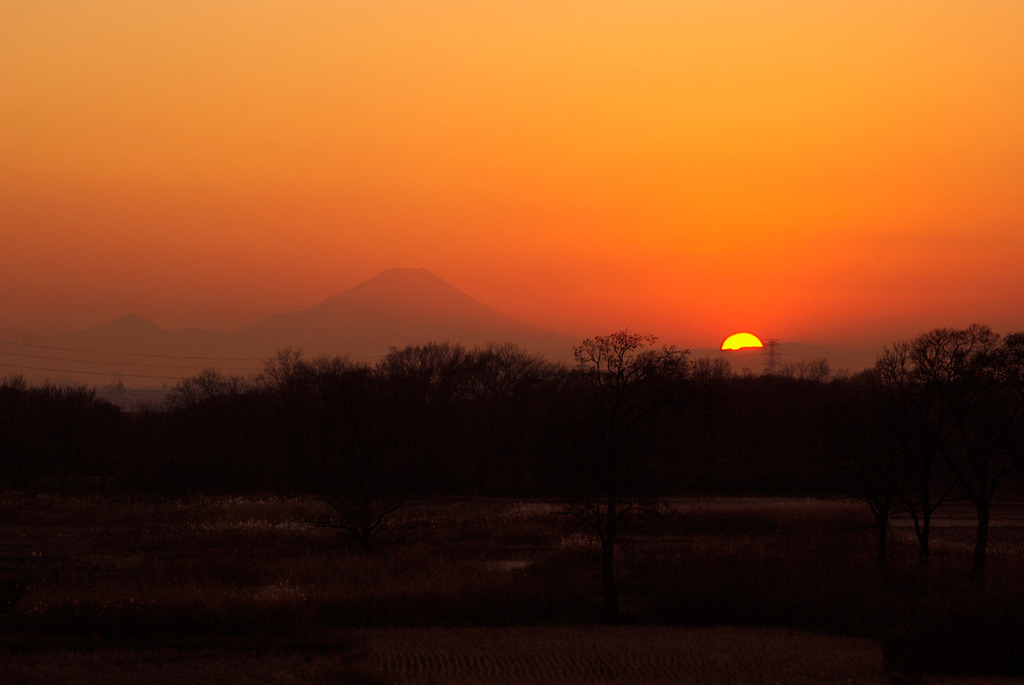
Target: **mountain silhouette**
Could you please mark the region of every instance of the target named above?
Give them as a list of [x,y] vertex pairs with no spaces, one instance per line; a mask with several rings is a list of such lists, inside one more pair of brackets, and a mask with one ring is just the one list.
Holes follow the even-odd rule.
[[286,346],[302,346],[309,354],[346,353],[355,358],[374,358],[384,355],[393,347],[445,341],[460,343],[470,348],[495,343],[513,342],[530,351],[542,353],[551,360],[569,360],[575,339],[533,327],[516,320],[469,296],[426,269],[395,268],[389,269],[366,281],[311,307],[294,313],[278,314],[243,330],[232,337],[246,349],[257,348],[273,351]]
[[5,360],[0,349],[0,363],[16,365],[30,377],[40,376],[63,382],[97,384],[122,382],[133,386],[166,384],[210,367],[241,375],[257,371],[265,361],[283,348],[301,348],[306,356],[344,354],[356,361],[372,363],[387,354],[391,348],[446,341],[474,347],[511,342],[553,361],[570,361],[575,338],[528,326],[469,296],[426,269],[391,269],[306,309],[276,315],[231,334],[199,329],[168,330],[136,314],[123,316],[111,322],[55,339],[31,350],[33,357],[20,356]]
[[[64,336],[50,342],[59,345],[86,351],[108,352],[146,356],[205,357],[215,358],[237,352],[229,336],[210,330],[194,329],[168,330],[142,317],[135,315],[125,315],[111,322]],[[204,360],[196,359],[196,366]]]

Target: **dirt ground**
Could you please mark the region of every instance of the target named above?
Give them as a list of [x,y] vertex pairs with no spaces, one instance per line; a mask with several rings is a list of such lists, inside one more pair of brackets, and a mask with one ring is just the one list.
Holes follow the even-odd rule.
[[[882,668],[880,649],[874,641],[814,635],[772,628],[592,626],[496,628],[453,627],[371,629],[359,633],[360,648],[345,653],[295,652],[262,654],[164,650],[130,651],[65,651],[3,656],[0,682],[11,685],[55,683],[164,684],[197,682],[230,685],[311,683],[399,683],[408,685],[502,683],[601,684],[605,683],[686,684],[806,684],[839,683],[872,685],[890,683]],[[934,685],[1009,685],[1013,679],[935,678],[922,681]]]

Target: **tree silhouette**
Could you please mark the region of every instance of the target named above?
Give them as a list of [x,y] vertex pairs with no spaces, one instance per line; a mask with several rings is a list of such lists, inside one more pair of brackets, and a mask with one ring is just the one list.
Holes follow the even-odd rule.
[[485,494],[506,495],[520,495],[538,492],[544,485],[543,473],[551,458],[547,430],[557,402],[557,389],[564,376],[564,367],[558,367],[512,344],[492,345],[472,351],[467,371],[469,383],[464,383],[465,406],[460,410],[460,425],[456,430],[467,437],[465,461],[475,489]]
[[82,477],[101,477],[105,486],[110,468],[110,453],[119,430],[119,409],[108,402],[97,398],[95,390],[84,386],[46,384],[32,388],[20,376],[0,380],[0,483],[19,490],[36,491],[55,485],[61,490],[68,490],[74,479]]
[[679,389],[688,372],[688,352],[669,347],[645,349],[654,345],[656,337],[624,331],[588,339],[574,348],[583,422],[582,439],[576,444],[580,495],[566,511],[600,539],[604,618],[611,621],[620,617],[618,590],[615,578],[615,551],[626,519],[640,507],[635,490],[645,458],[650,452],[645,440],[651,421]]
[[843,493],[868,505],[876,527],[876,558],[880,569],[884,571],[887,567],[889,523],[899,504],[899,493],[903,466],[893,433],[893,424],[886,412],[882,386],[877,373],[869,370],[834,385],[832,400],[826,410],[828,429],[825,446],[827,463],[838,472]]
[[428,478],[431,489],[442,492],[457,492],[468,485],[471,469],[467,461],[474,452],[475,447],[466,428],[467,416],[474,393],[472,378],[473,355],[461,345],[444,342],[432,342],[393,350],[376,365],[381,378],[386,380],[389,394],[400,399],[405,411],[414,413],[418,449],[424,464],[429,466]]
[[278,354],[264,372],[262,382],[277,398],[286,448],[290,450],[301,488],[318,496],[330,510],[322,522],[340,531],[353,547],[367,553],[382,544],[405,540],[410,530],[394,523],[394,515],[404,506],[409,496],[422,485],[424,470],[422,453],[417,441],[422,434],[417,393],[410,390],[407,380],[385,362],[373,367],[336,356],[303,361],[299,352],[289,350]]
[[223,399],[229,397],[236,397],[246,390],[245,380],[237,376],[226,376],[214,368],[207,368],[194,376],[185,378],[179,381],[167,399],[167,407],[172,410],[196,408],[205,402]]
[[950,439],[952,430],[948,405],[938,378],[930,379],[922,366],[922,355],[927,356],[927,344],[920,341],[900,341],[884,351],[876,361],[875,369],[883,389],[884,410],[882,414],[886,422],[883,433],[891,442],[891,448],[897,452],[899,464],[899,489],[897,494],[901,507],[910,514],[918,542],[920,559],[925,562],[929,559],[932,515],[953,491],[954,483],[948,472],[944,470],[943,450]]
[[885,392],[887,433],[900,458],[899,500],[914,522],[922,560],[928,561],[932,513],[956,490],[975,506],[978,521],[972,573],[980,577],[984,570],[990,508],[997,487],[1011,466],[1007,445],[1020,411],[1012,402],[1011,384],[1000,381],[999,360],[1004,358],[1002,378],[1011,377],[1012,347],[1000,353],[999,336],[986,327],[976,324],[963,329],[936,328],[910,341],[901,341],[886,349],[876,362],[876,370]]
[[1018,478],[1024,476],[1024,331],[1006,335],[997,353],[995,362],[997,377],[1005,392],[1010,411],[1010,424],[1003,447],[1009,455]]
[[1011,338],[999,344],[999,336],[986,327],[978,325],[949,333],[951,341],[946,347],[947,361],[940,366],[952,386],[955,430],[952,448],[946,454],[961,494],[971,502],[976,512],[977,524],[971,574],[975,579],[984,576],[992,501],[998,488],[1014,467],[1012,441],[1024,414],[1017,380],[1020,376],[1018,338]]
[[423,468],[416,446],[416,407],[389,385],[390,379],[379,370],[334,359],[320,361],[316,366],[316,389],[322,402],[319,434],[323,445],[313,464],[314,488],[332,510],[334,525],[341,530],[366,553],[386,542],[404,541],[411,530],[406,526],[385,526],[422,482]]

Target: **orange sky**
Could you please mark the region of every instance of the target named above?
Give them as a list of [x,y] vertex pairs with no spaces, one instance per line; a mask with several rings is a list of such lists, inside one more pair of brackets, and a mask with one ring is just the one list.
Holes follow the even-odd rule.
[[984,322],[1005,333],[1024,326],[1024,2],[1001,1],[641,0],[322,0],[0,0],[0,335],[41,334],[91,326],[131,312],[170,328],[195,326],[231,331],[277,312],[304,308],[392,266],[426,267],[471,295],[524,321],[582,337],[628,327],[689,347],[714,347],[736,329],[795,342],[877,344],[939,326]]

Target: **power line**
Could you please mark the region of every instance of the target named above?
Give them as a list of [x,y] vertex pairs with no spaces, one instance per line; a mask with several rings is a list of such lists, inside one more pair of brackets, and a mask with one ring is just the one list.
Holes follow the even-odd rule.
[[[5,352],[5,356],[18,357],[22,357],[61,362],[96,364],[103,364],[117,366],[135,366],[147,368],[157,368],[187,370],[192,370],[196,369],[198,365],[187,366],[134,362],[127,362],[111,360],[98,360],[76,359],[49,356],[15,352]],[[258,371],[260,367],[218,367],[219,370],[226,371]]]
[[125,374],[95,371],[75,370],[31,366],[8,364],[0,364],[0,367],[10,368],[24,370],[47,371],[71,374],[85,374],[107,376],[112,376],[134,378],[146,378],[179,381],[183,378],[179,376],[170,376],[135,374]]
[[202,360],[229,361],[242,361],[265,362],[266,358],[227,357],[175,355],[140,353],[101,350],[94,350],[34,344],[0,340],[0,344],[41,349],[97,354],[122,355],[122,356],[143,357],[175,359]]
[[[135,357],[180,360],[209,361],[255,362],[263,365],[274,357],[232,357],[176,355],[88,349],[26,343],[4,340],[0,340],[0,345],[6,345],[26,348],[129,357]],[[7,351],[5,355],[81,363],[98,364],[103,363],[156,368],[180,369],[184,370],[196,368],[168,365],[127,362],[81,360],[33,355]],[[352,355],[345,353],[337,353],[341,356],[353,360],[379,361],[387,357],[387,354],[368,355]],[[225,367],[224,371],[257,371],[261,368],[239,367]],[[166,378],[163,376],[145,376],[143,377]],[[81,371],[81,373],[97,373],[95,372]],[[32,367],[17,367],[27,369]]]

